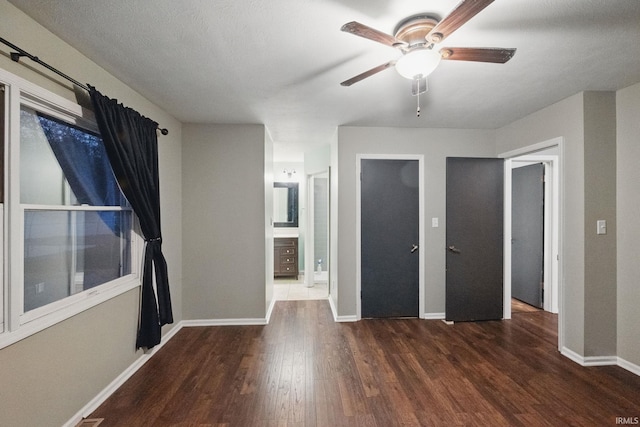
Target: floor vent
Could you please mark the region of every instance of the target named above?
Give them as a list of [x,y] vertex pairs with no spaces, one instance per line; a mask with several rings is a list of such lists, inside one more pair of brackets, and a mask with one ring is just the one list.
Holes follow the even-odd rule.
[[100,425],[104,419],[105,418],[92,418],[90,419],[84,419],[75,427],[96,427]]

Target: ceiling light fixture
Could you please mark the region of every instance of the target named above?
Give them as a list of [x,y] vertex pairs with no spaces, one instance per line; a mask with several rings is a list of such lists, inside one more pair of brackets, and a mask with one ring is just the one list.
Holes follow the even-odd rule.
[[417,106],[416,115],[420,118],[420,99],[419,95],[427,91],[427,76],[433,72],[439,64],[442,58],[440,53],[432,50],[431,48],[419,47],[406,52],[396,63],[396,70],[401,76],[413,81],[412,94],[417,97]]
[[395,66],[398,73],[405,78],[414,80],[426,77],[436,69],[441,59],[440,53],[427,48],[422,48],[420,49],[414,49],[406,53],[397,61]]

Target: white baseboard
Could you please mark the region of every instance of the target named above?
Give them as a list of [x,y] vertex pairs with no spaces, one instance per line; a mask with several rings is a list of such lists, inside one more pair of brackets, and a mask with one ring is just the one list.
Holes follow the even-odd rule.
[[422,319],[431,320],[441,320],[445,319],[445,314],[444,312],[442,313],[425,313],[422,315]]
[[137,359],[97,395],[92,399],[68,421],[62,427],[74,427],[98,408],[105,401],[136,372],[172,338],[183,326],[183,322],[180,322],[175,325],[161,338],[161,342],[152,349],[144,353]]
[[338,321],[336,320],[338,316],[337,313],[337,309],[333,298],[330,294],[328,297],[328,299],[333,316],[334,320],[334,321]]
[[585,357],[566,347],[562,347],[561,354],[582,366],[606,366],[617,365],[617,356],[593,356]]
[[245,319],[222,319],[184,320],[178,323],[162,337],[161,342],[151,350],[146,352],[137,359],[96,396],[90,401],[69,420],[62,427],[74,427],[84,418],[88,416],[94,411],[136,372],[172,338],[178,331],[184,327],[203,326],[230,326],[263,325],[267,324],[275,301],[275,299],[270,306],[267,318]]
[[635,364],[628,361],[619,357],[618,356],[617,361],[618,366],[619,366],[635,374],[636,375],[640,376],[640,365]]
[[586,367],[591,366],[618,366],[636,375],[640,376],[640,366],[617,356],[593,356],[585,357],[563,346],[561,352],[564,356],[581,365]]
[[354,322],[358,320],[356,315],[343,316],[339,316],[337,313],[337,307],[335,306],[335,302],[331,296],[329,296],[328,300],[330,304],[331,309],[334,319],[335,322]]
[[273,309],[277,300],[274,298],[272,298],[269,306],[267,310],[266,317],[265,316],[266,323],[267,325],[270,321],[270,318],[273,311]]
[[350,316],[339,316],[335,317],[335,321],[340,323],[341,322],[354,322],[358,321],[358,320],[357,316],[353,315],[348,315]]
[[583,366],[616,366],[618,359],[616,356],[589,356],[584,358]]
[[576,363],[577,363],[584,366],[584,357],[566,347],[562,347],[561,351],[560,351],[562,355],[563,355]]

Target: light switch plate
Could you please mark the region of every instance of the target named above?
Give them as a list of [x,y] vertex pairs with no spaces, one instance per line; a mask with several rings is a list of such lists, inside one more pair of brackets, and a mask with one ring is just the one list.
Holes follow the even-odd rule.
[[437,228],[439,225],[439,221],[437,217],[433,217],[432,220],[432,226],[433,228]]
[[597,234],[600,235],[605,235],[607,232],[606,220],[598,220],[597,223]]

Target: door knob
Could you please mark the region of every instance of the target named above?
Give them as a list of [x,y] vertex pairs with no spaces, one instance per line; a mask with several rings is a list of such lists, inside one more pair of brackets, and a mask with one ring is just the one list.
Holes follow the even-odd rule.
[[453,245],[449,245],[447,249],[452,252],[455,253],[459,253],[462,252]]
[[410,252],[413,253],[419,248],[419,246],[415,244],[413,244],[411,249]]

